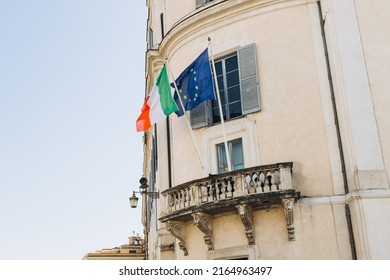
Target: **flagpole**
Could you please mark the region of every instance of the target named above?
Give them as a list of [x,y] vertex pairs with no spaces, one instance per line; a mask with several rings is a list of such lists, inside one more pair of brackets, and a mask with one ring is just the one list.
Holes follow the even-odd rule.
[[224,141],[226,156],[227,161],[228,165],[228,172],[232,171],[231,161],[230,159],[230,155],[228,147],[227,139],[224,121],[223,112],[222,108],[218,82],[217,77],[214,60],[212,50],[211,43],[211,39],[212,38],[208,37],[209,44],[209,48],[208,49],[210,53],[210,57],[212,62],[212,67],[214,75],[214,80],[216,92],[220,115],[221,121],[222,130]]
[[165,57],[165,62],[167,66],[169,72],[172,78],[175,90],[176,90],[181,106],[183,110],[184,116],[185,114],[186,123],[189,129],[192,140],[198,155],[199,159],[201,163],[202,169],[205,170],[205,166],[201,155],[199,147],[197,144],[188,116],[186,113],[182,100],[180,96],[178,88],[172,71],[167,57]]

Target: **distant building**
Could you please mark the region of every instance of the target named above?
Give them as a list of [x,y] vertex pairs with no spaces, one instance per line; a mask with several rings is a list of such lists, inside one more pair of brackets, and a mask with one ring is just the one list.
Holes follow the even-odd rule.
[[142,260],[145,258],[144,245],[144,239],[138,236],[132,236],[128,238],[129,242],[128,244],[120,245],[122,246],[106,249],[102,249],[95,252],[86,254],[83,258],[83,260]]

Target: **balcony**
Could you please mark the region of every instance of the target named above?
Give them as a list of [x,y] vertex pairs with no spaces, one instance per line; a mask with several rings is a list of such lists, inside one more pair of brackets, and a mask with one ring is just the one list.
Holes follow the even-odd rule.
[[166,199],[167,211],[162,213],[159,220],[166,223],[167,229],[173,235],[180,240],[180,248],[187,254],[185,246],[185,223],[192,220],[204,234],[204,238],[209,250],[213,250],[212,225],[212,216],[218,214],[225,213],[238,212],[245,227],[245,233],[248,239],[248,244],[255,244],[252,226],[252,212],[256,210],[267,209],[273,207],[283,206],[286,219],[288,235],[288,240],[295,240],[295,235],[293,221],[293,206],[301,194],[294,190],[292,184],[292,162],[285,162],[276,164],[253,167],[216,175],[209,175],[208,177],[188,182],[163,191],[162,194]]

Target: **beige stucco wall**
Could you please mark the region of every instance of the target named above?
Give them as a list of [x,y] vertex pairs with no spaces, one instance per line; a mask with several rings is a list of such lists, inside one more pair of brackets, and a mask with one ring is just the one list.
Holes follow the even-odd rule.
[[[329,202],[315,203],[306,201],[295,206],[295,224],[296,241],[288,241],[287,232],[284,213],[282,208],[277,208],[266,210],[255,211],[253,214],[253,230],[256,243],[259,249],[259,259],[351,259],[351,250],[349,246],[348,233],[346,226],[345,219],[344,204],[339,204],[333,205]],[[244,227],[237,213],[232,213],[213,217],[212,224],[215,254],[223,255],[223,252],[230,248],[240,248],[248,245]],[[210,252],[207,251],[207,246],[203,239],[204,234],[191,222],[187,222],[186,233],[186,243],[189,254],[185,257],[183,251],[177,249],[175,253],[178,259],[207,259]],[[225,253],[225,257],[233,257],[230,255]],[[177,244],[175,248],[180,248]]]
[[[294,161],[294,185],[306,195],[329,195],[333,194],[324,124],[314,56],[312,49],[310,22],[306,6],[301,5],[294,7],[280,8],[261,14],[241,16],[239,21],[228,20],[218,24],[222,27],[207,27],[211,30],[207,34],[203,31],[192,33],[181,40],[180,46],[171,51],[170,63],[176,77],[207,45],[207,36],[212,36],[215,57],[250,43],[256,43],[261,96],[262,111],[247,117],[226,123],[228,137],[233,138],[242,137],[253,142],[253,133],[259,141],[254,145],[244,145],[244,149],[252,148],[244,152],[246,167],[285,161]],[[215,156],[216,158],[215,144],[223,142],[220,124],[210,128],[194,130],[203,158],[207,162],[206,171],[202,170],[184,118],[172,116],[172,132],[174,167],[174,183],[178,184],[216,172]],[[250,132],[247,125],[252,127]],[[248,26],[257,26],[249,29]]]

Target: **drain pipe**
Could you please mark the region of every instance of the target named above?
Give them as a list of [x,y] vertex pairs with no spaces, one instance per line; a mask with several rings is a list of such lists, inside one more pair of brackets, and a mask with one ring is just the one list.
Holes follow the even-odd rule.
[[[327,44],[325,32],[325,19],[324,21],[321,5],[321,1],[317,1],[318,10],[321,29],[321,32],[324,50],[327,70],[332,104],[334,118],[338,143],[340,160],[344,186],[344,190],[345,194],[349,194],[349,189],[347,177],[346,172],[345,162],[341,137],[340,128],[336,103],[333,83],[329,57]],[[345,203],[345,211],[350,242],[351,248],[352,259],[357,260],[356,250],[350,212],[349,205]]]
[[172,188],[172,170],[171,151],[171,140],[170,129],[170,125],[169,118],[166,119],[167,135],[167,154],[168,176],[168,188]]

